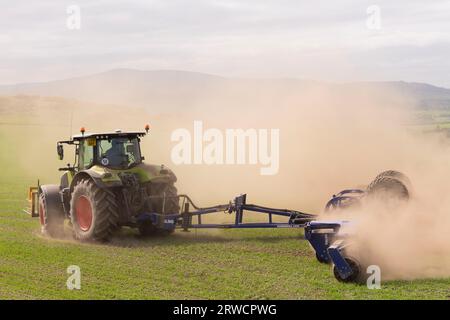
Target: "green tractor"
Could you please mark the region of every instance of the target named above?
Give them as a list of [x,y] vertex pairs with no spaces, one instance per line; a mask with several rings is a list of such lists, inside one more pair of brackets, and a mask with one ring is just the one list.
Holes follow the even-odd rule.
[[149,235],[162,231],[166,233],[174,232],[174,223],[167,224],[168,228],[162,228],[158,223],[164,223],[164,218],[157,222],[146,218],[146,212],[160,213],[162,217],[166,213],[176,213],[180,212],[179,199],[175,185],[176,175],[164,165],[150,165],[143,162],[144,158],[141,154],[140,141],[148,132],[150,126],[146,125],[146,132],[123,132],[119,130],[107,133],[86,133],[82,127],[81,134],[74,136],[70,140],[57,142],[57,151],[60,161],[64,158],[64,144],[75,146],[75,157],[74,164],[58,169],[65,172],[61,177],[59,185],[40,185],[36,188],[30,188],[29,198],[31,202],[30,214],[40,219],[42,232],[52,237],[63,235],[65,219],[69,220],[75,238],[81,240],[106,240],[122,226],[137,227],[142,235]]

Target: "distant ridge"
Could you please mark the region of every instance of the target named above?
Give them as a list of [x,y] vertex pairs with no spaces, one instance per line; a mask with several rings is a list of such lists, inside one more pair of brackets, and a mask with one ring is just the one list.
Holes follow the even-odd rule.
[[148,71],[122,68],[85,76],[47,82],[25,83],[0,86],[0,95],[14,95],[21,94],[47,96],[57,96],[99,103],[129,105],[143,107],[151,107],[174,111],[174,107],[178,109],[181,101],[185,107],[195,106],[198,99],[219,93],[239,92],[244,95],[248,92],[269,94],[271,90],[284,90],[288,92],[298,92],[309,87],[353,90],[370,89],[381,91],[394,91],[415,99],[418,107],[427,109],[440,108],[450,109],[450,89],[439,87],[424,83],[420,83],[399,81],[332,83],[291,78],[277,79],[252,79],[228,78],[204,73],[175,70],[152,70]]

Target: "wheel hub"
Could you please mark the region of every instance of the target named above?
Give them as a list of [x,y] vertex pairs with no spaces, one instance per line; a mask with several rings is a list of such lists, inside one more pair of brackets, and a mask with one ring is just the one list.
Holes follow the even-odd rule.
[[92,218],[93,216],[91,203],[89,199],[85,196],[80,196],[76,201],[76,209],[75,211],[78,225],[81,230],[85,232],[89,230],[91,228],[92,222]]

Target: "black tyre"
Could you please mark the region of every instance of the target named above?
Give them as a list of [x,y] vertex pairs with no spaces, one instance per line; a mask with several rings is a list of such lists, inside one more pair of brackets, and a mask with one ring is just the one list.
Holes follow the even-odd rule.
[[338,281],[346,283],[355,282],[360,282],[361,280],[361,268],[359,264],[352,258],[346,256],[345,260],[349,265],[352,270],[352,274],[346,278],[342,278],[342,277],[339,273],[335,265],[333,265],[333,272],[334,276]]
[[99,241],[106,240],[110,237],[114,230],[117,230],[117,225],[119,218],[117,201],[115,195],[112,190],[99,188],[92,180],[80,180],[76,185],[72,193],[70,205],[70,214],[75,238],[82,240],[97,240]]
[[367,194],[371,197],[384,198],[389,199],[408,200],[410,195],[407,186],[401,181],[399,179],[388,176],[381,176],[372,181],[367,188]]
[[411,188],[411,184],[410,180],[406,175],[401,172],[394,170],[388,170],[382,172],[375,177],[374,181],[383,177],[387,177],[394,178],[400,181],[409,189]]
[[[179,200],[177,190],[173,183],[160,183],[152,185],[151,191],[151,196],[159,196],[151,200],[150,207],[151,205],[150,211],[158,213],[179,213],[180,209]],[[165,235],[169,234],[174,232],[174,230],[163,230],[159,229],[149,221],[145,221],[139,225],[139,231],[142,236]]]
[[60,194],[59,191],[59,186],[55,185],[44,185],[40,187],[39,204],[39,218],[41,226],[41,231],[42,233],[51,237],[59,237],[63,236],[64,232],[64,222],[65,216]]

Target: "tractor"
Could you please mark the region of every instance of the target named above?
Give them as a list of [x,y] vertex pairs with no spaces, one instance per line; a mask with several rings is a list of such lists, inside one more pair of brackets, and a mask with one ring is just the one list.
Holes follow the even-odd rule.
[[162,214],[166,212],[174,213],[180,210],[175,183],[177,179],[174,173],[164,165],[144,164],[140,146],[141,138],[148,134],[148,124],[143,132],[124,132],[120,130],[104,133],[86,133],[84,128],[69,140],[57,142],[57,153],[60,160],[64,160],[64,145],[75,146],[74,163],[58,169],[63,172],[59,184],[38,185],[38,187],[30,188],[31,216],[39,216],[42,232],[52,237],[58,237],[64,232],[64,220],[69,220],[75,238],[81,240],[106,240],[122,226],[137,227],[142,235],[150,235],[160,231],[170,234],[174,229],[174,224],[168,224],[168,228],[156,228],[157,221],[153,221],[144,213],[151,212]]

